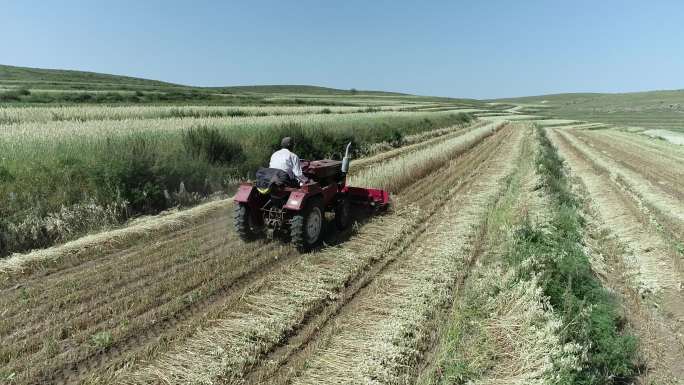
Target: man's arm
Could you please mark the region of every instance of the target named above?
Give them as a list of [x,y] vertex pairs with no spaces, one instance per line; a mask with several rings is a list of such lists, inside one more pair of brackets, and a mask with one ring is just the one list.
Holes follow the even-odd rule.
[[292,171],[295,177],[303,184],[309,181],[309,178],[304,175],[301,166],[299,157],[295,154],[291,154]]

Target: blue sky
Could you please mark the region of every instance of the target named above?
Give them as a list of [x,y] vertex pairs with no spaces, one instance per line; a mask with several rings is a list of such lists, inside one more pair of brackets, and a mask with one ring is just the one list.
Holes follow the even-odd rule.
[[678,1],[377,1],[186,1],[0,1],[0,63],[45,68],[76,69],[135,76],[201,86],[269,84],[311,84],[342,88],[390,90],[429,95],[487,98],[566,92],[612,92],[684,88],[684,2]]

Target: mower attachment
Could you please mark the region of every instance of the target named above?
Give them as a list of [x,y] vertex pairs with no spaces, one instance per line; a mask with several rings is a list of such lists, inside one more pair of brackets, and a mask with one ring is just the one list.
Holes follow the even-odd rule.
[[390,197],[387,191],[379,189],[345,186],[344,190],[347,194],[352,204],[369,206],[378,210],[386,208],[390,203]]

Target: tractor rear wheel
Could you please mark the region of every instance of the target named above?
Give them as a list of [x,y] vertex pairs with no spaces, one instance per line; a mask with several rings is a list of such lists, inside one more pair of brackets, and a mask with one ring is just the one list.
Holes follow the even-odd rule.
[[305,208],[292,217],[290,231],[291,241],[300,252],[305,252],[310,250],[316,246],[320,241],[322,237],[324,222],[324,208],[320,198],[313,198],[306,203]]
[[242,203],[238,203],[234,209],[234,224],[235,230],[240,238],[244,241],[250,241],[256,239],[258,236],[258,229],[254,222],[249,205]]
[[345,230],[350,225],[351,221],[351,204],[348,198],[345,196],[338,200],[335,209],[335,223],[338,230]]

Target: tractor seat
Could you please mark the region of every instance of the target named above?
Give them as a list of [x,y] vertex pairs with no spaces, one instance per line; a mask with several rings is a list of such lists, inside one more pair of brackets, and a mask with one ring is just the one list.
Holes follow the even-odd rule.
[[260,168],[256,173],[256,187],[259,192],[264,195],[268,194],[283,187],[295,187],[297,186],[296,182],[292,180],[286,172],[282,170],[273,168]]

